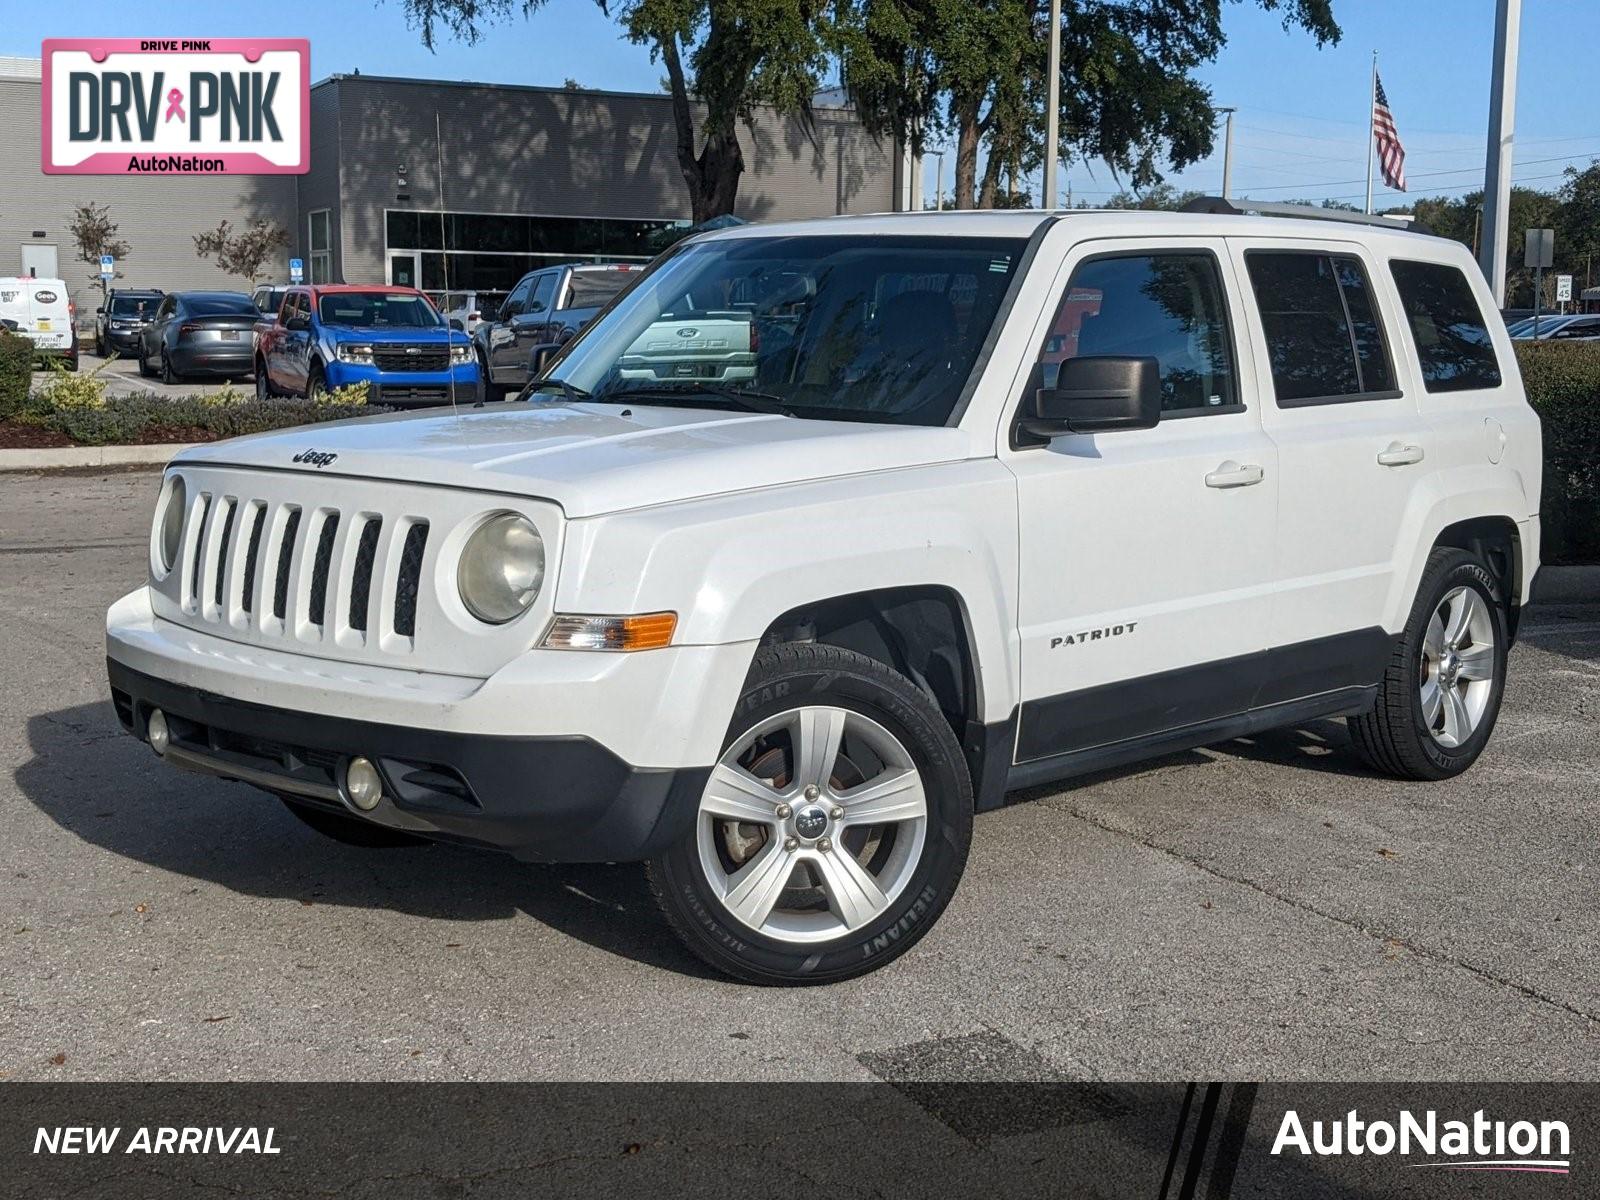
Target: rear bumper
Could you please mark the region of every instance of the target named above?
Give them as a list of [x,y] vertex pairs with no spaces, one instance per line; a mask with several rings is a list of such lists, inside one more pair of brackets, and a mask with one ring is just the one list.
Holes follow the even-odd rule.
[[254,364],[251,341],[246,334],[239,343],[208,345],[203,348],[180,346],[168,354],[174,369],[183,374],[243,375],[252,373]]
[[[165,757],[173,765],[241,781],[388,827],[507,852],[534,861],[633,861],[653,856],[689,831],[710,768],[642,769],[630,766],[600,744],[582,736],[493,736],[369,722],[267,707],[162,680],[108,658],[108,674],[117,715],[127,730],[145,742],[151,712],[159,708],[166,718],[172,741]],[[342,800],[344,767],[355,754],[371,759],[384,778],[384,796],[372,813],[360,813]]]

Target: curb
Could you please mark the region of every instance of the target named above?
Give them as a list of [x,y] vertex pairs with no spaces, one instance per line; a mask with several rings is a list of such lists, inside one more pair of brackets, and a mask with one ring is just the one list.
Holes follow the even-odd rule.
[[176,454],[190,447],[196,443],[171,443],[116,446],[62,447],[27,449],[0,449],[0,473],[9,472],[153,465],[163,466]]
[[1573,566],[1543,566],[1535,577],[1532,598],[1534,604],[1580,603],[1600,603],[1600,566],[1577,565]]

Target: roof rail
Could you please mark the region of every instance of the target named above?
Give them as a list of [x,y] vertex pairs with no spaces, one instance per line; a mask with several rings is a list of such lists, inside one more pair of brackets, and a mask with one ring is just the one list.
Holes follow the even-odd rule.
[[1193,199],[1183,205],[1181,211],[1193,213],[1239,215],[1251,214],[1363,224],[1396,230],[1432,235],[1433,231],[1423,223],[1414,220],[1297,204],[1258,202],[1247,199],[1236,200],[1222,197],[1202,196]]

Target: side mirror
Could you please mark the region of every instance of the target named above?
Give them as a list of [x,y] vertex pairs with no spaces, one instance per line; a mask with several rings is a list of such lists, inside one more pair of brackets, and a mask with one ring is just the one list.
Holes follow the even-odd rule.
[[106,310],[103,306],[98,306],[95,311],[97,315],[104,315]]
[[536,346],[530,353],[529,366],[529,379],[536,379],[546,368],[561,346],[553,344]]
[[308,316],[296,315],[289,318],[285,323],[285,327],[292,331],[304,331],[310,328],[310,322]]
[[1155,427],[1160,422],[1162,393],[1158,360],[1152,357],[1091,356],[1068,359],[1061,363],[1055,387],[1038,389],[1025,408],[1019,424],[1029,433],[1046,439],[1066,433],[1083,434]]
[[448,321],[449,328],[455,331],[465,332],[465,326],[461,319],[452,317]]

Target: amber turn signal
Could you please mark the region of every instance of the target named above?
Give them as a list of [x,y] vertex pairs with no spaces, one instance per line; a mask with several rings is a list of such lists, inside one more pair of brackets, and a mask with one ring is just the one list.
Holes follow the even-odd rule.
[[661,648],[670,644],[676,625],[676,614],[671,612],[624,616],[557,615],[543,642],[545,648],[583,650],[631,651]]

